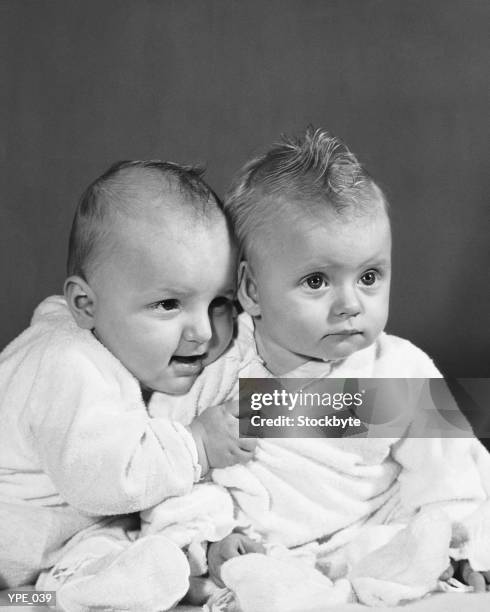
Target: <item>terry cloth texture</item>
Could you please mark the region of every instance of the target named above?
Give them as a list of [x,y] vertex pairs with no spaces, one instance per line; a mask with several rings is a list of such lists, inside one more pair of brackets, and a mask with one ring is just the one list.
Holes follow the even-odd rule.
[[[259,440],[255,458],[247,464],[213,471],[212,480],[228,489],[234,501],[236,518],[239,524],[249,526],[251,534],[271,543],[296,546],[319,539],[328,540],[324,545],[332,550],[349,540],[356,529],[368,522],[375,524],[409,519],[421,506],[437,504],[456,518],[472,512],[487,496],[487,481],[488,453],[476,438],[412,438],[409,429],[406,436],[395,438],[292,438]],[[374,344],[340,362],[332,363],[307,363],[286,377],[375,378],[440,378],[441,374],[427,355],[408,341],[382,333]],[[249,353],[240,370],[240,377],[271,377],[256,352]],[[254,347],[253,328],[249,318],[241,315],[238,343]]]
[[[194,440],[183,423],[152,415],[152,403],[164,406],[168,397],[156,393],[146,409],[138,382],[114,356],[88,331],[77,327],[62,297],[52,297],[44,301],[35,311],[30,327],[4,349],[0,357],[0,539],[0,588],[32,583],[40,571],[53,565],[60,557],[64,544],[71,537],[95,523],[105,526],[107,516],[132,513],[151,507],[168,497],[182,495],[190,491],[201,474]],[[222,362],[219,375],[213,377],[211,365],[204,385],[197,386],[204,401],[219,399],[215,387],[223,388],[226,395],[232,392],[223,385],[221,373],[227,367]],[[181,421],[189,423],[199,409],[196,394],[172,404],[186,407]],[[236,378],[226,376],[232,387]]]
[[[396,438],[300,439],[260,439],[255,458],[246,465],[237,465],[213,472],[213,481],[227,488],[234,502],[236,524],[252,536],[267,543],[294,547],[317,541],[317,559],[326,573],[337,578],[351,569],[345,546],[356,541],[369,526],[393,526],[389,539],[400,529],[410,524],[420,510],[426,508],[443,512],[447,526],[475,511],[488,495],[489,455],[474,437],[448,438],[412,438],[410,425],[405,436]],[[427,355],[408,341],[382,333],[373,345],[340,362],[332,363],[308,363],[286,377],[374,378],[402,378],[413,379],[440,378],[441,374]],[[256,351],[241,367],[240,377],[271,377]],[[164,503],[150,512],[157,532],[166,533],[165,523],[173,524]],[[253,327],[249,318],[241,315],[238,342],[254,347]],[[195,539],[197,518],[193,515],[187,531],[183,521],[178,525],[181,542],[189,544]],[[192,504],[192,495],[180,499],[179,516],[185,515],[185,503]],[[429,587],[424,584],[411,593],[427,592]],[[441,540],[443,548],[449,550],[449,542]]]

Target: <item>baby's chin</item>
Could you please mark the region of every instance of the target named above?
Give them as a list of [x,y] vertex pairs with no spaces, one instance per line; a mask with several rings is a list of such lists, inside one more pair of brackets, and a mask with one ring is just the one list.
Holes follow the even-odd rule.
[[372,344],[373,340],[365,334],[349,338],[344,341],[340,341],[328,342],[329,346],[324,347],[325,350],[321,351],[320,359],[324,361],[338,361],[343,360],[360,351],[368,347]]
[[361,349],[353,349],[351,350],[345,349],[339,350],[324,352],[321,354],[317,354],[309,358],[309,361],[323,363],[342,361],[355,353]]
[[149,384],[152,391],[170,395],[184,395],[190,391],[198,376],[177,377],[168,379],[164,381],[155,381]]

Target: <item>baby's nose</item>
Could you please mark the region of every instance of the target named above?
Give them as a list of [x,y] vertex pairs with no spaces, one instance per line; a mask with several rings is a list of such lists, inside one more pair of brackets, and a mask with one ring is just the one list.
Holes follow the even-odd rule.
[[336,316],[352,317],[358,315],[361,310],[361,303],[354,288],[347,287],[345,288],[339,288],[336,293],[335,300],[333,307],[333,311]]
[[204,315],[195,316],[189,321],[184,330],[183,336],[186,341],[200,344],[204,344],[210,341],[213,333],[210,319],[207,313]]

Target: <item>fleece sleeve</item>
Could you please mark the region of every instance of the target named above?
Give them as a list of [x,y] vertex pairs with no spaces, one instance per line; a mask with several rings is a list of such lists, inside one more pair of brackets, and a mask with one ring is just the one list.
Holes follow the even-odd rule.
[[161,418],[150,418],[142,401],[138,384],[110,354],[102,347],[96,355],[86,355],[82,352],[66,350],[45,356],[41,361],[35,382],[30,392],[28,404],[31,442],[37,452],[42,469],[50,478],[64,500],[80,510],[97,515],[121,514],[142,510],[158,503],[168,497],[188,493],[200,475],[195,444],[191,435],[183,425]]

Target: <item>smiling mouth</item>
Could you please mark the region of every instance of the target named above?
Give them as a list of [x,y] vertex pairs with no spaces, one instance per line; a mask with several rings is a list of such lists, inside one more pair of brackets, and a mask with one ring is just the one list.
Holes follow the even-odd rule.
[[196,355],[174,355],[170,360],[169,364],[172,368],[174,375],[181,377],[196,377],[203,371],[204,367],[203,361],[207,353]]

